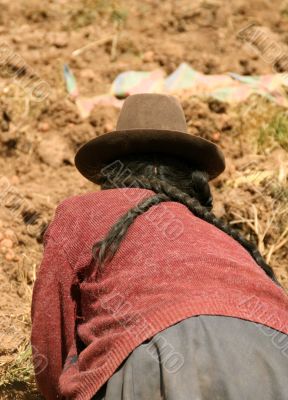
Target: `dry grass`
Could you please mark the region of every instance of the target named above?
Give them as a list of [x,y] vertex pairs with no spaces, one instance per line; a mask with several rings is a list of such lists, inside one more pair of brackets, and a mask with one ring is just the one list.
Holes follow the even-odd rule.
[[288,116],[287,111],[283,112],[280,112],[273,116],[269,123],[261,127],[258,138],[258,145],[260,150],[264,151],[270,147],[274,147],[277,143],[286,150],[288,151]]
[[[248,239],[254,241],[267,263],[272,265],[281,283],[288,289],[287,279],[288,275],[288,208],[287,204],[288,196],[288,118],[285,110],[254,95],[246,103],[236,107],[233,111],[235,120],[234,130],[239,132],[239,148],[244,153],[243,161],[248,156],[246,163],[240,162],[239,167],[225,183],[223,191],[233,188],[234,197],[227,207],[228,211],[227,218],[231,218],[230,223],[240,229]],[[246,194],[246,201],[240,206],[236,196],[241,196],[241,192]]]

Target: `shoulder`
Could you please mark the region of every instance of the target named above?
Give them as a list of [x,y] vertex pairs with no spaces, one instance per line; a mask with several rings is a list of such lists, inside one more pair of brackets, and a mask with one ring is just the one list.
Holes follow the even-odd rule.
[[75,217],[75,214],[79,213],[83,213],[89,206],[98,202],[102,200],[103,194],[102,190],[97,192],[93,192],[80,195],[77,195],[69,197],[60,202],[56,208],[55,215],[54,219],[66,217],[67,218],[71,217]]
[[139,202],[143,196],[147,195],[148,191],[141,189],[116,189],[101,190],[89,193],[74,196],[64,199],[57,207],[53,218],[47,231],[46,237],[51,236],[66,236],[71,238],[76,236],[79,231],[83,237],[83,232],[90,229],[97,230],[95,225],[105,225],[105,223],[113,223],[116,217],[130,207]]
[[87,214],[91,209],[92,204],[99,203],[99,199],[101,198],[102,192],[100,191],[98,192],[93,192],[81,195],[77,195],[69,197],[65,199],[58,204],[56,208],[53,216],[50,222],[44,238],[46,243],[49,237],[57,238],[62,237],[62,238],[71,236],[71,232],[75,231],[78,226],[83,219],[87,218]]
[[153,192],[149,190],[136,188],[117,188],[111,189],[101,190],[93,192],[80,195],[72,196],[63,200],[56,208],[55,217],[65,214],[69,214],[82,211],[89,210],[90,206],[98,205],[99,207],[107,205],[107,202],[114,202],[118,204],[125,203],[132,205],[140,201],[149,194],[153,194]]
[[[49,224],[44,236],[44,244],[45,248],[49,245],[60,250],[71,265],[76,263],[78,255],[82,257],[86,250],[85,246],[89,240],[87,233],[89,231],[88,227],[90,223],[91,216],[89,218],[89,213],[91,214],[91,210],[99,208],[99,202],[102,197],[102,192],[100,191],[70,197],[63,200],[57,206],[53,217]],[[93,205],[97,204],[97,207],[93,207]]]
[[[69,262],[74,264],[80,256],[81,259],[87,255],[91,256],[91,247],[97,238],[101,238],[119,217],[130,208],[132,204],[138,203],[140,197],[139,192],[143,189],[109,189],[70,197],[65,199],[57,206],[54,217],[50,223],[44,237],[45,246],[50,239],[53,243],[64,251],[69,259]],[[147,195],[147,191],[140,195]]]

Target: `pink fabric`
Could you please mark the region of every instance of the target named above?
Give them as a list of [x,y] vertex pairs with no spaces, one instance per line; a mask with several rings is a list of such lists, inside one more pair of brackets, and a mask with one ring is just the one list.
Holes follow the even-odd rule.
[[[32,342],[35,361],[36,378],[40,390],[46,399],[53,400],[60,398],[87,400],[105,383],[129,353],[145,340],[162,330],[186,318],[197,315],[219,315],[236,317],[263,324],[288,334],[288,298],[285,292],[270,280],[242,246],[220,230],[196,217],[184,206],[175,202],[167,202],[154,206],[131,225],[113,260],[104,266],[103,270],[97,270],[91,251],[93,244],[104,237],[118,218],[144,198],[150,197],[154,192],[142,189],[112,189],[69,198],[58,206],[55,217],[46,234],[44,255],[34,288],[32,310]],[[86,347],[78,357],[74,331],[77,312],[78,316],[77,334]],[[71,295],[76,284],[80,287],[81,301]],[[39,363],[39,354],[48,366]],[[88,276],[88,270],[93,273]]]

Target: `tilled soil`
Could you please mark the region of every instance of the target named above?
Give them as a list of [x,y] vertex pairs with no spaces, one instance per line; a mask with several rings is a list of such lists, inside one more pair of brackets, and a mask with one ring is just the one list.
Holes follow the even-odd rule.
[[[43,231],[53,216],[56,205],[66,197],[98,189],[77,173],[73,163],[75,151],[87,140],[114,128],[119,111],[111,107],[96,107],[88,119],[82,120],[75,104],[67,94],[63,77],[63,64],[68,63],[76,76],[81,94],[91,96],[108,92],[111,83],[118,73],[128,70],[150,70],[161,68],[170,74],[183,60],[205,74],[219,74],[231,71],[241,74],[261,74],[285,71],[286,45],[288,41],[288,3],[281,1],[228,1],[144,0],[138,1],[64,0],[41,2],[34,0],[1,0],[0,29],[0,110],[2,118],[0,124],[0,243],[1,259],[0,276],[1,300],[0,322],[1,326],[0,367],[4,377],[0,383],[0,396],[4,399],[33,399],[37,395],[33,388],[31,365],[27,348],[30,327],[29,314],[32,289],[36,271],[41,259]],[[288,291],[287,206],[287,178],[288,162],[287,149],[274,141],[269,141],[259,148],[259,132],[271,125],[278,114],[285,115],[286,111],[259,98],[253,98],[241,105],[233,106],[210,99],[206,101],[185,95],[180,97],[185,111],[189,132],[217,142],[223,149],[227,158],[227,168],[224,174],[213,183],[215,214],[233,223],[245,236],[256,244],[274,269],[280,281]],[[249,46],[239,38],[239,32],[253,22],[263,26],[266,33],[281,48],[281,55],[268,60],[258,48]],[[30,100],[32,79],[45,83],[48,95],[43,101]],[[72,52],[97,40],[96,44],[74,58]],[[3,54],[3,47],[11,52],[9,63]]]

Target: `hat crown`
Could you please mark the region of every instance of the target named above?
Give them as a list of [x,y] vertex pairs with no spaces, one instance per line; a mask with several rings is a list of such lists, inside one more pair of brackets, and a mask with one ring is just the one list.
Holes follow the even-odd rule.
[[164,154],[186,160],[191,166],[207,173],[210,179],[215,178],[225,169],[225,162],[223,153],[215,144],[201,137],[188,134],[187,127],[183,110],[178,100],[170,96],[159,94],[136,94],[128,97],[125,101],[119,116],[116,130],[104,134],[94,138],[80,148],[75,156],[75,165],[84,176],[96,183],[101,183],[103,178],[102,170],[104,166],[122,157],[140,154],[148,154],[152,152],[156,154]]
[[178,100],[171,96],[159,94],[136,94],[128,97],[125,101],[119,116],[116,128],[117,131],[126,130],[139,130],[148,129],[178,131],[187,132],[187,127],[184,112]]

